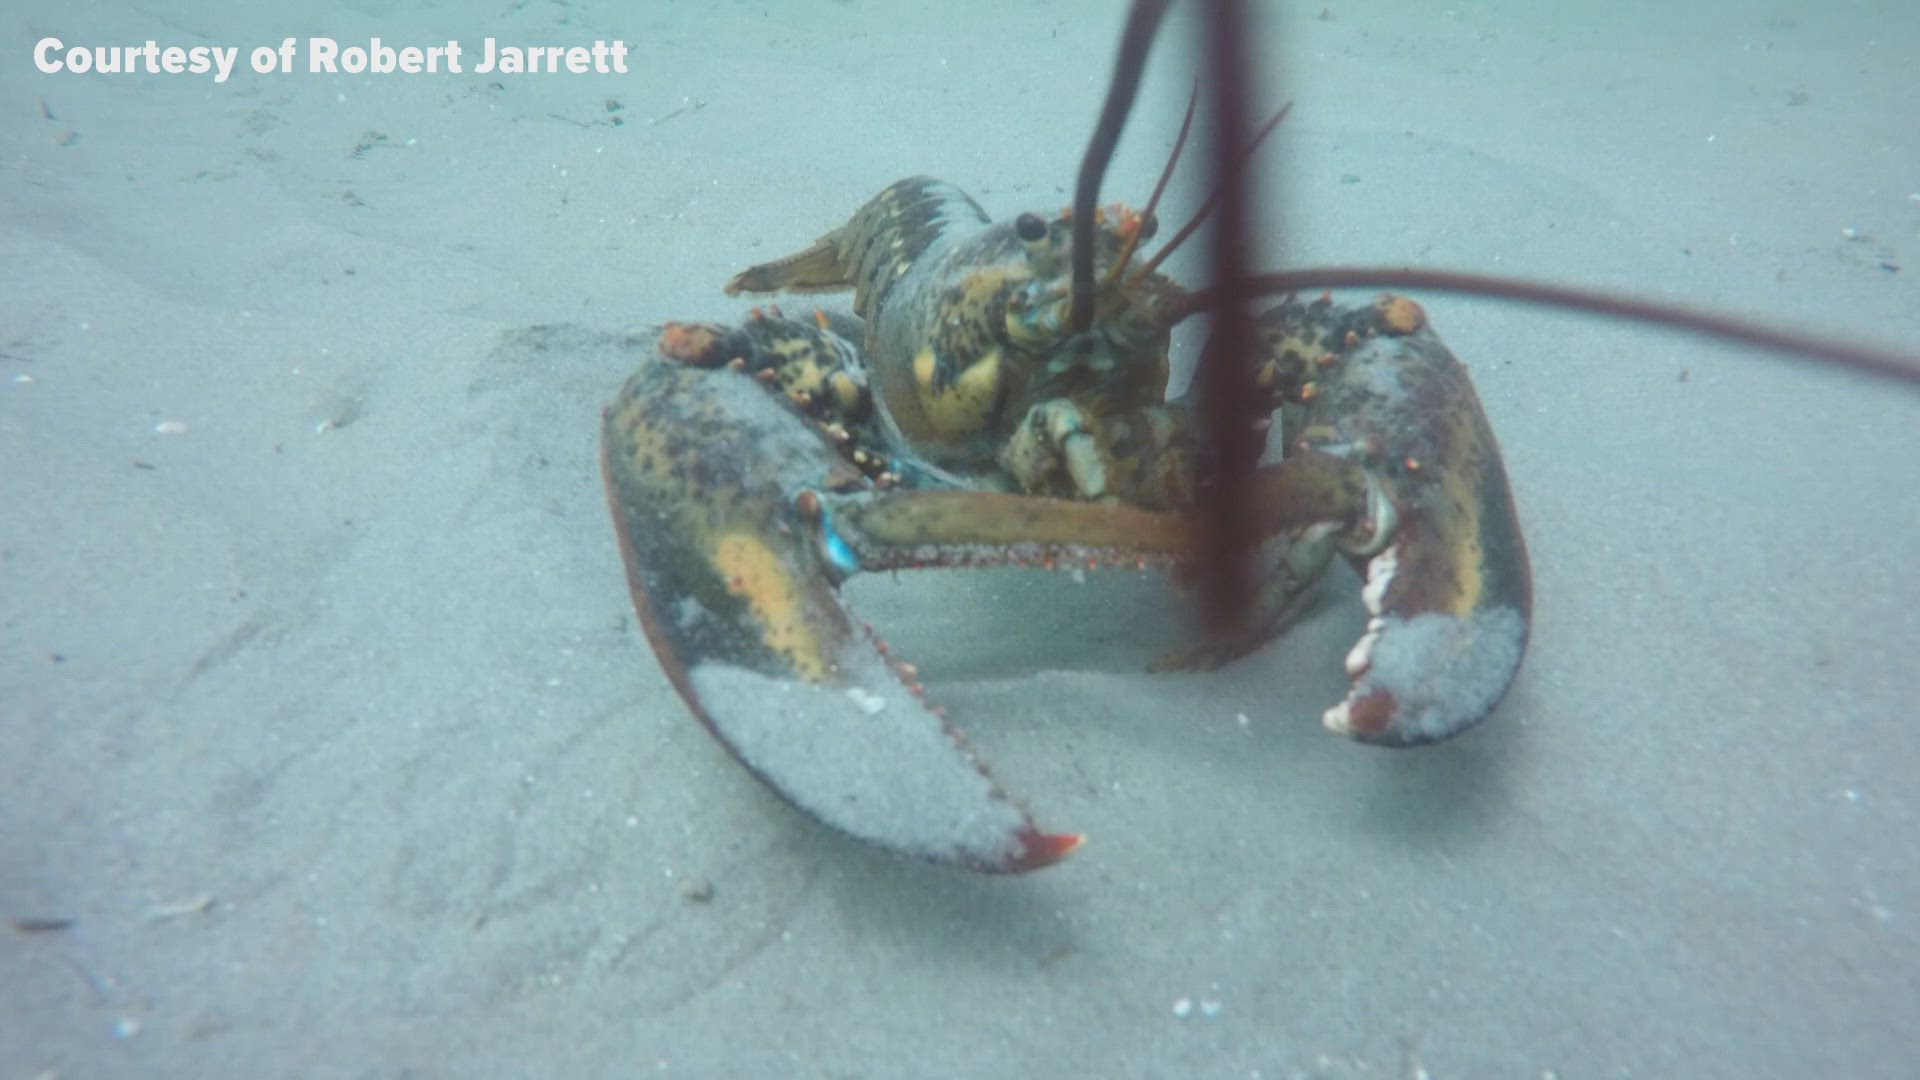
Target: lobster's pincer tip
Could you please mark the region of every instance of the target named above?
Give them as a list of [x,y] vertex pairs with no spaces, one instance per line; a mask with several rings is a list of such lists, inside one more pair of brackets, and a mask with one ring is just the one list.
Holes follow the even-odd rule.
[[1085,834],[1048,834],[1034,830],[1021,837],[1023,847],[1021,855],[1015,862],[1001,868],[989,867],[983,869],[1002,869],[1012,872],[1021,872],[1043,868],[1059,862],[1082,846],[1086,839]]
[[[1365,633],[1349,652],[1346,663],[1352,684],[1346,699],[1324,713],[1323,722],[1329,730],[1369,744],[1399,747],[1417,746],[1448,739],[1483,719],[1503,699],[1525,653],[1528,618],[1518,606],[1494,605],[1456,614],[1432,610],[1409,615],[1373,614]],[[1391,548],[1375,559],[1388,558],[1385,577],[1392,575]],[[1378,579],[1370,569],[1370,587]]]
[[1344,661],[1351,685],[1346,698],[1322,715],[1327,729],[1369,744],[1398,747],[1418,746],[1448,739],[1484,719],[1506,695],[1526,652],[1531,614],[1530,569],[1503,473],[1490,449],[1481,472],[1455,471],[1454,488],[1471,495],[1458,501],[1426,498],[1400,509],[1393,541],[1364,560],[1362,598],[1369,616],[1365,630]]

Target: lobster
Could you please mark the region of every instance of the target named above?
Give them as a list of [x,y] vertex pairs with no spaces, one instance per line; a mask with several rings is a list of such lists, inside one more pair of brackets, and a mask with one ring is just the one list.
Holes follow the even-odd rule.
[[[1191,567],[1202,578],[1214,616],[1208,637],[1160,666],[1210,667],[1253,649],[1282,629],[1326,567],[1343,557],[1361,573],[1368,623],[1345,657],[1351,686],[1322,722],[1361,742],[1405,748],[1446,739],[1482,720],[1502,700],[1525,655],[1533,597],[1527,551],[1497,442],[1468,377],[1414,300],[1391,292],[1358,306],[1298,296],[1319,287],[1420,288],[1488,295],[1638,318],[1911,379],[1920,375],[1912,359],[1630,298],[1447,272],[1348,267],[1254,275],[1244,263],[1243,145],[1221,138],[1215,283],[1190,291],[1156,271],[1197,220],[1148,260],[1133,257],[1157,232],[1158,190],[1142,211],[1098,204],[1098,187],[1166,4],[1140,0],[1130,16],[1106,109],[1069,209],[996,221],[957,187],[920,176],[893,183],[804,250],[742,270],[725,286],[728,295],[853,291],[852,310],[796,318],[758,307],[739,326],[671,321],[627,340],[638,366],[603,417],[602,472],[635,607],[661,666],[692,711],[744,766],[796,807],[845,833],[906,855],[993,873],[1031,870],[1065,858],[1084,838],[1045,830],[991,778],[915,675],[843,606],[838,587],[855,572],[978,565]],[[1201,312],[1216,320],[1193,389],[1167,397],[1172,327]],[[1245,96],[1233,57],[1235,4],[1211,8],[1223,83],[1215,126],[1238,132]],[[1257,317],[1244,310],[1255,296],[1285,295]]]

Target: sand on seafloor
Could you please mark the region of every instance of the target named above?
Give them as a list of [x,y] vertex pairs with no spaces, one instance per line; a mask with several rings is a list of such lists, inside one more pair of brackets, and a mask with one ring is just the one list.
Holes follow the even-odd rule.
[[[537,325],[613,330],[743,313],[719,288],[737,269],[802,248],[890,181],[921,172],[956,182],[997,216],[1062,206],[1103,92],[1122,12],[1104,3],[395,4],[18,3],[0,18],[0,917],[0,1076],[404,1076],[983,1077],[1908,1077],[1920,1055],[1920,787],[1920,393],[1658,331],[1469,298],[1421,297],[1434,325],[1469,366],[1504,450],[1537,574],[1533,646],[1516,687],[1488,723],[1452,744],[1403,754],[1348,745],[1318,729],[1363,621],[1350,573],[1284,641],[1210,676],[1141,673],[1185,624],[1158,578],[943,572],[856,580],[847,590],[1045,827],[1090,836],[1069,861],[1027,878],[975,878],[886,856],[820,829],[758,786],[689,717],[636,628],[596,470],[597,415],[627,374],[545,343]],[[1912,348],[1920,338],[1920,128],[1911,117],[1920,28],[1905,3],[1347,3],[1261,7],[1262,99],[1297,104],[1257,164],[1265,263],[1387,263],[1474,269],[1630,290]],[[254,74],[246,50],[288,38],[477,47],[486,36],[537,46],[627,42],[627,74]],[[1106,185],[1107,198],[1144,201],[1171,143],[1193,71],[1189,17],[1176,11]],[[41,73],[33,45],[51,34],[71,43],[240,47],[234,75]],[[1181,168],[1163,218],[1180,221],[1206,193],[1199,161]],[[1197,281],[1197,250],[1168,265]]]

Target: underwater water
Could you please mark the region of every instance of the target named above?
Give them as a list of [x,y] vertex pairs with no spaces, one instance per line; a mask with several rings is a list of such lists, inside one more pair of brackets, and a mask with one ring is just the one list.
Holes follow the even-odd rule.
[[[1089,836],[1069,860],[1025,877],[978,877],[887,855],[814,824],[758,784],[690,716],[637,627],[598,474],[599,415],[628,374],[527,328],[570,323],[602,331],[745,313],[720,287],[739,269],[804,247],[893,180],[922,172],[957,183],[998,218],[1067,203],[1122,23],[1118,4],[998,1],[914,8],[876,0],[727,3],[18,3],[5,14],[0,335],[0,918],[0,1070],[10,1076],[1911,1077],[1919,1012],[1920,392],[1629,323],[1457,297],[1419,298],[1473,378],[1501,444],[1535,569],[1533,641],[1516,685],[1488,721],[1452,742],[1409,752],[1359,747],[1320,730],[1366,618],[1349,571],[1280,642],[1210,675],[1143,673],[1189,619],[1157,576],[944,571],[856,579],[846,590],[1042,826]],[[1905,3],[1495,3],[1260,6],[1263,95],[1295,108],[1254,164],[1265,264],[1383,263],[1471,269],[1627,290],[1906,348],[1920,339],[1920,133],[1910,109],[1920,31]],[[1144,202],[1171,144],[1194,69],[1190,20],[1175,12],[1105,186],[1105,198]],[[43,72],[35,53],[145,43],[236,50],[231,71]],[[310,74],[306,48],[320,36],[345,45],[464,45],[463,71]],[[485,38],[535,47],[624,42],[626,72],[478,73]],[[1197,159],[1178,170],[1163,220],[1181,221],[1206,195]],[[250,51],[292,38],[296,71],[253,71]],[[1197,282],[1197,247],[1167,265]],[[1200,343],[1178,334],[1180,380]]]

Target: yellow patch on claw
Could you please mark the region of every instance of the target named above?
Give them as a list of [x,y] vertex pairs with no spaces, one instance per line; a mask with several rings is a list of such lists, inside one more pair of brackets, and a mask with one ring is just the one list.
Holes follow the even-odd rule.
[[762,539],[746,533],[728,533],[718,538],[710,561],[726,580],[729,590],[747,600],[762,626],[767,646],[788,659],[798,674],[811,682],[824,682],[833,669],[821,650],[821,643],[807,625],[805,600],[779,556]]
[[713,363],[712,352],[721,345],[725,337],[724,329],[714,324],[695,322],[669,322],[664,325],[658,340],[658,348],[661,354],[671,360],[694,364],[709,364]]
[[[1469,617],[1481,602],[1486,586],[1482,571],[1485,554],[1481,537],[1483,496],[1480,490],[1481,476],[1478,470],[1482,449],[1472,414],[1463,412],[1451,418],[1451,444],[1472,451],[1465,461],[1440,471],[1444,504],[1455,509],[1441,528],[1449,545],[1458,588],[1445,607],[1448,613],[1458,618]],[[1418,464],[1408,458],[1410,470]]]
[[852,377],[843,372],[836,372],[828,379],[828,385],[832,391],[839,410],[844,414],[849,414],[855,411],[862,399],[862,388]]

